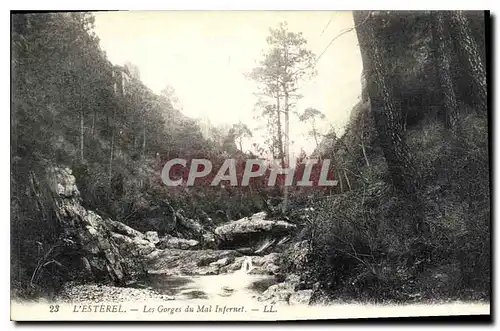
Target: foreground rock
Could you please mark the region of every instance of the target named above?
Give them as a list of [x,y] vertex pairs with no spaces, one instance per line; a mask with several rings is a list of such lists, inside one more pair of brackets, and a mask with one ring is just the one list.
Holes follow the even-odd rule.
[[222,265],[219,271],[221,273],[231,273],[241,269],[241,268],[245,260],[251,260],[251,267],[248,271],[249,274],[271,275],[275,275],[279,274],[280,270],[279,263],[280,257],[278,253],[271,253],[264,256],[244,256],[235,258],[234,261]]
[[289,275],[284,282],[273,285],[268,288],[262,295],[258,297],[258,301],[264,302],[268,302],[271,304],[275,304],[279,302],[284,303],[282,302],[288,303],[291,296],[296,290],[300,282],[299,276],[295,275]]
[[309,305],[313,296],[315,289],[300,289],[301,284],[300,277],[296,275],[292,274],[286,278],[284,282],[276,284],[271,286],[263,293],[257,298],[259,302],[264,302],[272,304],[283,303],[287,303],[291,305]]
[[160,240],[157,232],[155,231],[147,231],[145,234],[146,239],[153,243],[153,244],[157,244]]
[[155,245],[160,249],[196,249],[200,246],[198,241],[179,238],[170,235],[166,235],[166,236],[159,240],[157,244]]
[[137,257],[144,256],[149,254],[155,250],[155,245],[151,242],[149,240],[143,239],[140,237],[131,237],[112,232],[111,237],[118,246],[120,254],[122,258],[127,258],[127,255]]
[[279,233],[277,234],[289,233],[294,230],[296,226],[287,222],[279,220],[265,220],[266,214],[264,211],[251,216],[250,218],[246,217],[236,221],[232,221],[216,228],[215,233],[225,240],[232,240],[236,236],[243,234],[256,233],[260,233],[264,232],[269,233]]
[[171,249],[155,250],[146,257],[148,273],[159,273],[169,275],[215,275],[220,273],[226,265],[234,262],[236,257],[240,257],[242,253],[232,250],[193,250]]
[[216,228],[214,232],[220,241],[219,246],[226,249],[240,248],[242,247],[251,248],[255,254],[263,254],[270,251],[269,250],[275,245],[292,233],[297,227],[293,224],[279,220],[266,220],[266,212],[261,212],[251,216],[250,218],[246,217],[236,221],[232,221]]
[[292,305],[308,305],[311,303],[311,299],[313,294],[313,290],[311,289],[307,289],[309,290],[300,290],[296,292],[292,293],[289,299],[289,304]]

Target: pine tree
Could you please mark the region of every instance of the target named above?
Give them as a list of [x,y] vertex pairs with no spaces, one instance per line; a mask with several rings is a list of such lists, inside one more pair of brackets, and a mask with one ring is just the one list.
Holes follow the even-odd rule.
[[415,217],[415,229],[417,233],[425,231],[423,217],[421,217],[419,191],[420,186],[419,177],[412,155],[405,141],[401,111],[398,107],[387,77],[388,73],[386,57],[383,49],[380,45],[380,29],[385,25],[384,14],[371,12],[355,11],[353,14],[365,72],[368,84],[367,88],[377,131],[383,152],[394,187],[407,196],[414,205]]
[[461,50],[465,57],[469,72],[477,93],[477,101],[481,109],[485,111],[487,110],[487,86],[485,66],[484,65],[476,42],[472,33],[468,19],[462,11],[457,11],[451,13],[451,20],[458,34],[457,39]]
[[450,72],[452,43],[450,39],[449,30],[449,15],[445,12],[439,11],[431,14],[433,48],[435,51],[436,64],[441,88],[443,97],[444,111],[444,122],[447,129],[455,128],[458,118],[458,108],[456,94],[455,95],[453,80]]

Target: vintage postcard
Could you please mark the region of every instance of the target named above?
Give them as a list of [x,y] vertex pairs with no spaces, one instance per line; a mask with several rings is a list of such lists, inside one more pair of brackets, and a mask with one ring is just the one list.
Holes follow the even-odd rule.
[[17,321],[264,321],[481,315],[490,318],[491,228],[488,78],[489,56],[489,11],[102,11],[98,12],[11,12],[11,319]]

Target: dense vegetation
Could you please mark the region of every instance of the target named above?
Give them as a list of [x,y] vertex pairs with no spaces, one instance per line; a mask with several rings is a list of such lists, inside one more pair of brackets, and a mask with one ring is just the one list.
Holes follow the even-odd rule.
[[[319,282],[322,293],[334,297],[402,300],[425,298],[488,296],[490,281],[490,210],[488,116],[486,104],[484,13],[375,13],[355,12],[354,18],[364,66],[362,99],[354,108],[344,134],[339,137],[332,131],[323,136],[316,130],[315,121],[324,117],[320,111],[310,108],[302,113],[300,120],[310,123],[317,148],[311,156],[332,160],[333,174],[340,184],[327,190],[292,187],[290,191],[266,187],[259,182],[244,188],[198,186],[167,188],[160,182],[161,169],[166,160],[177,157],[211,159],[216,170],[229,157],[243,161],[257,156],[241,152],[241,138],[252,134],[241,122],[223,133],[212,128],[212,138],[205,136],[196,121],[186,117],[174,107],[169,93],[155,94],[141,82],[136,68],[114,66],[107,59],[93,30],[92,14],[72,13],[14,14],[12,21],[12,71],[11,194],[12,278],[14,288],[29,292],[53,288],[54,276],[48,273],[34,282],[33,275],[41,258],[50,253],[59,239],[58,221],[53,212],[53,202],[45,180],[45,169],[61,164],[73,170],[86,207],[142,231],[155,230],[161,235],[171,230],[174,212],[182,210],[185,215],[209,226],[264,210],[298,224],[302,229],[297,239],[309,239],[308,263],[301,266],[303,277],[309,284]],[[260,105],[269,122],[271,152],[278,160],[288,158],[288,121],[302,76],[313,71],[312,57],[301,34],[288,33],[285,25],[280,25],[267,41],[273,47],[251,77],[264,85],[265,99]],[[283,61],[278,50],[288,44],[300,54],[294,60],[308,69],[291,76],[289,70],[296,63]]]
[[335,160],[344,192],[316,202],[314,215],[310,215],[311,223],[310,281],[320,280],[325,292],[336,297],[364,297],[374,300],[387,299],[400,300],[428,298],[488,296],[490,283],[490,208],[488,122],[485,94],[485,38],[483,13],[379,13],[355,12],[354,17],[363,59],[365,80],[363,98],[353,110],[346,132],[340,139],[325,139],[317,153]]

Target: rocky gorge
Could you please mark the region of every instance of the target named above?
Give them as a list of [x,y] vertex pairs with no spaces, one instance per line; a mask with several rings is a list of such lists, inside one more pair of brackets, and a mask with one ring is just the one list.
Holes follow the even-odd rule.
[[[174,300],[178,297],[186,299],[206,299],[215,293],[221,297],[234,295],[239,291],[259,301],[308,304],[315,288],[305,288],[298,275],[284,273],[281,262],[284,251],[298,264],[304,259],[307,246],[305,242],[293,242],[294,235],[297,231],[297,225],[281,220],[268,219],[265,211],[207,229],[197,221],[183,217],[182,213],[176,212],[177,226],[171,232],[160,237],[156,231],[141,232],[125,224],[99,215],[83,207],[80,195],[71,168],[52,168],[48,171],[54,203],[54,209],[60,224],[60,234],[59,255],[53,259],[67,268],[67,280],[58,295],[58,299],[74,301],[117,301],[152,298]],[[207,284],[216,284],[215,289],[207,289]],[[174,235],[182,231],[182,237]]]

